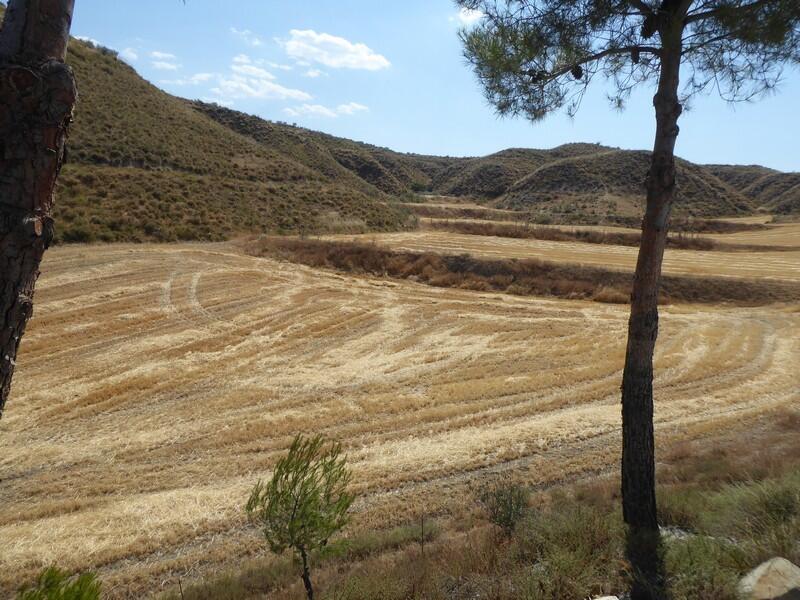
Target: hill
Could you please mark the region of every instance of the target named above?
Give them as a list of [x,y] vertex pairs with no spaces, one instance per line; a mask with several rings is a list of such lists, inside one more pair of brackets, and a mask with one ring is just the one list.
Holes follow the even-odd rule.
[[706,168],[723,180],[752,200],[756,207],[760,210],[777,214],[800,214],[800,173],[784,173],[756,165],[745,166],[731,165],[707,165]]
[[[212,118],[185,101],[166,94],[141,78],[131,67],[118,59],[113,51],[73,39],[67,60],[76,73],[80,95],[69,143],[69,161],[60,178],[55,216],[58,224],[57,240],[66,241],[125,241],[220,240],[245,231],[353,231],[402,229],[409,221],[408,213],[382,190],[344,169],[327,168],[321,161],[307,160],[297,151],[289,152],[278,144],[264,144]],[[281,137],[287,145],[292,138],[282,131]]]
[[[387,149],[249,115],[215,105],[173,97],[145,81],[112,50],[73,39],[68,58],[78,80],[80,96],[69,144],[69,160],[60,177],[55,211],[58,241],[139,241],[220,240],[251,232],[353,232],[399,230],[413,225],[413,219],[401,201],[420,191],[473,198],[501,207],[527,211],[633,215],[641,214],[642,184],[647,168],[647,153],[615,149],[595,144],[568,144],[551,149],[509,149],[484,157],[457,158],[398,153]],[[798,212],[798,174],[787,174],[756,166],[697,165],[679,161],[680,199],[677,214],[716,216],[745,214],[758,209],[784,214]]]
[[[537,212],[556,213],[586,212],[591,214],[640,215],[642,210],[644,182],[649,166],[649,152],[606,149],[591,153],[582,153],[546,163],[518,181],[495,203],[497,207],[516,210],[529,209]],[[679,215],[713,217],[752,213],[754,209],[751,200],[702,166],[678,159],[677,164],[678,196],[674,212]]]
[[608,149],[600,145],[575,143],[567,144],[548,150],[524,149],[520,148],[504,150],[485,157],[463,159],[453,163],[435,178],[433,191],[443,195],[462,196],[471,196],[481,199],[494,199],[506,193],[519,180],[544,165],[564,158],[599,152]]
[[752,199],[762,211],[779,214],[800,214],[800,173],[783,173],[777,172],[762,177],[746,188],[743,193]]
[[330,178],[369,192],[374,192],[375,188],[388,194],[397,195],[406,194],[413,190],[431,189],[433,176],[459,159],[396,153],[390,150],[286,124],[267,121],[258,117],[211,104],[196,101],[188,103],[191,107],[231,130],[255,141],[262,147],[276,152]]

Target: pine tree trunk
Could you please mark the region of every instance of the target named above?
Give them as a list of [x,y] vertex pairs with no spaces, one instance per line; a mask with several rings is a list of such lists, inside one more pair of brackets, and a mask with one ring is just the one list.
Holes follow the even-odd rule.
[[304,548],[300,548],[303,570],[302,574],[302,578],[307,596],[308,600],[313,600],[314,596],[313,588],[312,583],[310,577],[310,571],[308,561],[308,557],[306,552]]
[[658,300],[663,256],[666,245],[670,213],[675,195],[675,170],[674,149],[679,130],[677,122],[682,110],[678,97],[679,75],[681,55],[680,34],[670,48],[666,39],[661,60],[661,69],[658,89],[654,99],[657,127],[651,164],[647,179],[647,205],[642,227],[642,234],[632,293],[627,347],[622,386],[622,421],[623,437],[622,460],[622,487],[624,520],[633,529],[654,532],[658,530],[656,503],[653,416],[653,358],[658,329]]
[[32,311],[34,289],[42,256],[53,238],[53,223],[51,212],[55,183],[64,159],[65,140],[77,94],[72,71],[64,64],[74,0],[10,0],[0,35],[0,316],[2,323],[0,334],[0,417],[9,394],[19,344]]

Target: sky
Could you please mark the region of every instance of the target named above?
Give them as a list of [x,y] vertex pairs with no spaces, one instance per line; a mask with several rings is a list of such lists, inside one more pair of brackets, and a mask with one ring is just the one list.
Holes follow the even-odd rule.
[[[531,123],[522,118],[498,118],[463,57],[458,35],[459,28],[470,25],[476,16],[460,10],[449,0],[185,0],[77,0],[72,34],[91,39],[114,49],[145,78],[171,94],[218,103],[271,120],[283,121],[404,152],[454,156],[480,156],[511,147],[549,148],[568,142],[589,142],[630,149],[650,149],[654,130],[651,87],[636,91],[623,112],[611,108],[606,97],[609,88],[596,79],[575,118],[556,112],[543,122]],[[715,95],[697,97],[681,119],[681,131],[676,150],[679,156],[698,163],[760,164],[785,171],[800,171],[800,116],[800,70],[788,70],[776,93],[755,103],[730,106]]]

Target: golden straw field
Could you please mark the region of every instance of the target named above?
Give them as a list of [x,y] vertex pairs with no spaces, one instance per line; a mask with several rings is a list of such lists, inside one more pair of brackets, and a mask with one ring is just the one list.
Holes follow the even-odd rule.
[[[638,247],[606,245],[601,248],[589,243],[491,237],[426,230],[416,230],[402,233],[368,234],[357,236],[329,236],[333,239],[372,241],[396,250],[448,254],[467,253],[475,257],[492,258],[540,259],[552,262],[604,267],[632,271],[635,267]],[[721,277],[758,278],[792,281],[800,281],[800,246],[796,246],[800,238],[800,227],[794,224],[772,230],[710,236],[710,238],[736,244],[728,240],[740,239],[742,244],[749,243],[772,246],[789,246],[791,250],[778,248],[774,251],[754,252],[729,252],[686,250],[670,250],[665,255],[663,269],[665,274]],[[594,228],[592,229],[631,231],[618,228]]]
[[[507,470],[543,486],[616,468],[620,416],[618,395],[628,307],[579,301],[538,299],[432,287],[412,282],[353,277],[245,255],[235,244],[60,246],[47,253],[36,295],[35,315],[21,348],[18,375],[0,429],[0,595],[5,595],[52,561],[71,569],[97,569],[112,597],[142,597],[229,565],[260,550],[263,543],[246,525],[242,506],[254,481],[265,476],[296,433],[319,431],[344,442],[360,495],[354,527],[379,527],[424,514],[439,515],[459,509],[471,487],[485,474]],[[800,402],[800,304],[752,308],[676,305],[663,308],[655,387],[657,432],[661,443],[725,431],[772,410]],[[541,258],[631,268],[636,249],[418,232],[380,236],[379,240],[397,247]],[[800,255],[796,252],[732,253],[669,251],[665,272],[800,280]]]

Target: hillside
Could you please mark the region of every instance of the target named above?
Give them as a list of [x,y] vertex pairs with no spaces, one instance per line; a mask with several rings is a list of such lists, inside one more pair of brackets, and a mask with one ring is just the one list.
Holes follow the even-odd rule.
[[450,165],[434,180],[434,191],[443,195],[462,196],[473,196],[480,199],[493,199],[505,194],[516,182],[544,165],[561,159],[600,152],[609,149],[600,145],[575,143],[563,145],[549,150],[524,149],[520,148],[506,150],[484,157],[463,159]]
[[[643,199],[643,187],[649,164],[649,152],[605,149],[594,153],[580,154],[547,163],[515,183],[496,203],[497,207],[516,210],[529,209],[537,212],[556,213],[587,212],[592,214],[641,215]],[[748,198],[701,166],[679,159],[677,163],[678,196],[674,212],[679,215],[711,217],[752,213],[754,206]]]
[[745,189],[743,193],[752,199],[760,209],[768,212],[780,214],[800,214],[800,173],[782,173],[776,172],[759,179]]
[[[509,149],[484,157],[460,158],[407,154],[245,114],[218,106],[172,97],[144,80],[111,50],[73,39],[68,59],[78,79],[80,97],[69,142],[69,160],[59,181],[56,211],[58,241],[140,241],[219,240],[251,232],[354,232],[399,230],[413,225],[413,219],[400,201],[419,191],[474,198],[502,208],[549,213],[613,214],[633,216],[641,214],[642,184],[647,168],[647,153],[620,150],[593,144],[568,144],[547,150]],[[719,216],[746,214],[758,209],[783,214],[798,212],[798,174],[787,174],[756,166],[697,165],[679,161],[680,200],[675,212],[686,215]]]
[[431,188],[433,175],[459,159],[401,154],[387,149],[365,144],[286,124],[267,121],[258,117],[211,104],[196,101],[187,104],[227,128],[258,143],[262,147],[291,158],[295,161],[327,177],[369,192],[374,192],[375,188],[388,194],[397,195],[407,194],[412,190],[422,190]]
[[759,210],[779,214],[800,214],[800,173],[784,173],[759,166],[705,165],[706,168],[750,199]]
[[55,216],[58,224],[57,239],[63,241],[129,241],[220,240],[244,231],[349,231],[401,229],[409,220],[408,214],[379,189],[345,170],[337,171],[276,146],[266,145],[219,123],[182,100],[169,95],[143,80],[111,51],[73,39],[67,60],[76,73],[80,95],[69,143],[69,161],[60,178]]

